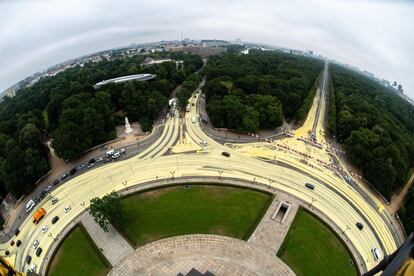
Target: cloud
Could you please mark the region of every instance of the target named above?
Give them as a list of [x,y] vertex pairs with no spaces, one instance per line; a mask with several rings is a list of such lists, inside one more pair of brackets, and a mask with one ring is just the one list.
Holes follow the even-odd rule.
[[340,0],[336,1],[320,0],[246,1],[192,0],[177,1],[163,0],[120,1],[96,0],[57,0],[21,1],[0,1],[0,9],[2,13],[0,20],[0,66],[7,70],[0,70],[0,91],[30,74],[62,61],[82,55],[110,48],[134,43],[173,39],[179,39],[181,32],[185,37],[229,39],[241,38],[245,41],[259,42],[299,49],[310,49],[327,56],[354,65],[372,72],[377,76],[402,83],[409,95],[414,98],[414,80],[411,76],[414,66],[411,62],[414,58],[414,34],[411,29],[414,24],[414,3],[409,1]]

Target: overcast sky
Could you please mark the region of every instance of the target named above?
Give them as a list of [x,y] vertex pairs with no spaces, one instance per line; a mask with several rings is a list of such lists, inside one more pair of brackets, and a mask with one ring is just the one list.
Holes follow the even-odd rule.
[[54,64],[79,56],[110,48],[137,43],[163,40],[180,39],[181,32],[186,37],[198,39],[209,38],[232,40],[240,38],[244,41],[257,42],[298,49],[310,49],[334,59],[354,65],[369,71],[382,78],[402,84],[406,94],[414,99],[414,1],[382,0],[345,0],[341,1],[325,0],[307,0],[267,1],[251,0],[247,1],[191,0],[180,1],[158,0],[119,0],[115,1],[95,0],[0,0],[0,92],[23,78]]

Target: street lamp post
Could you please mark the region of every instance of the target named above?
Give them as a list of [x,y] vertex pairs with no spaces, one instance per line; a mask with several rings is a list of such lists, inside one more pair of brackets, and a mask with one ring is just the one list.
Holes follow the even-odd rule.
[[351,228],[348,224],[346,227],[342,232],[343,235],[346,231],[351,229]]
[[86,211],[85,202],[83,201],[84,202],[80,203],[81,206],[85,208]]
[[170,171],[170,174],[172,175],[172,179],[174,182],[175,178],[174,177],[175,171]]
[[219,179],[221,179],[221,176],[223,172],[223,170],[218,170],[219,175]]
[[125,181],[121,183],[125,186],[126,191],[128,191],[127,185],[127,181]]
[[317,200],[315,198],[311,198],[311,202],[312,201],[309,206],[310,208],[314,205],[312,204]]
[[52,238],[56,243],[57,239],[54,237],[53,236],[51,232],[48,234],[48,237]]
[[269,191],[271,189],[271,185],[274,181],[270,179],[269,180]]

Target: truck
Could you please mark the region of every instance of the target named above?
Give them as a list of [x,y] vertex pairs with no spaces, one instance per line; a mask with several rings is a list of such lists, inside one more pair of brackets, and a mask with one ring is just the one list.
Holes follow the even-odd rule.
[[36,214],[34,214],[32,219],[33,223],[38,224],[39,221],[45,216],[46,212],[44,208],[40,208],[34,213]]

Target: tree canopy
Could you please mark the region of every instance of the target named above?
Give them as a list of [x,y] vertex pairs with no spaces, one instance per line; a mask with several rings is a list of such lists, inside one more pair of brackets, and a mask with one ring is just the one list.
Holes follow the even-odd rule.
[[95,222],[106,232],[108,232],[108,224],[110,223],[116,226],[122,226],[125,220],[123,208],[121,199],[117,193],[113,191],[102,198],[98,198],[98,197],[91,199],[90,204],[89,212],[94,219]]
[[[124,116],[128,116],[131,121],[139,121],[144,131],[150,130],[154,121],[159,115],[161,110],[166,104],[171,92],[188,77],[203,66],[202,57],[180,53],[164,53],[157,53],[157,55],[170,58],[174,61],[148,66],[140,66],[145,57],[141,55],[136,56],[102,61],[97,63],[91,62],[71,68],[52,77],[43,78],[33,86],[19,90],[14,98],[5,97],[0,104],[0,195],[4,196],[7,192],[11,192],[14,196],[19,197],[29,191],[37,180],[48,172],[48,150],[44,143],[47,138],[52,138],[52,145],[58,156],[66,160],[72,160],[82,155],[85,150],[115,137],[115,126],[123,122]],[[153,80],[142,82],[129,82],[118,84],[108,84],[96,90],[92,86],[99,81],[126,75],[139,73],[150,73],[158,76]],[[176,64],[174,60],[181,60],[184,62]]]
[[360,167],[365,178],[373,184],[378,191],[388,198],[406,182],[409,170],[413,166],[414,158],[414,107],[399,96],[392,90],[362,75],[344,68],[337,65],[331,65],[331,72],[333,88],[330,93],[330,108],[329,131],[337,136],[338,141],[342,142],[349,157],[353,163]]
[[207,100],[207,111],[215,127],[224,127],[240,131],[255,131],[259,129],[272,129],[281,125],[284,117],[291,119],[294,118],[303,119],[302,113],[307,113],[310,107],[307,99],[316,79],[323,68],[323,64],[320,60],[276,52],[255,50],[251,50],[248,55],[242,55],[231,52],[220,56],[211,57],[205,67],[204,72],[207,81],[204,90]]

